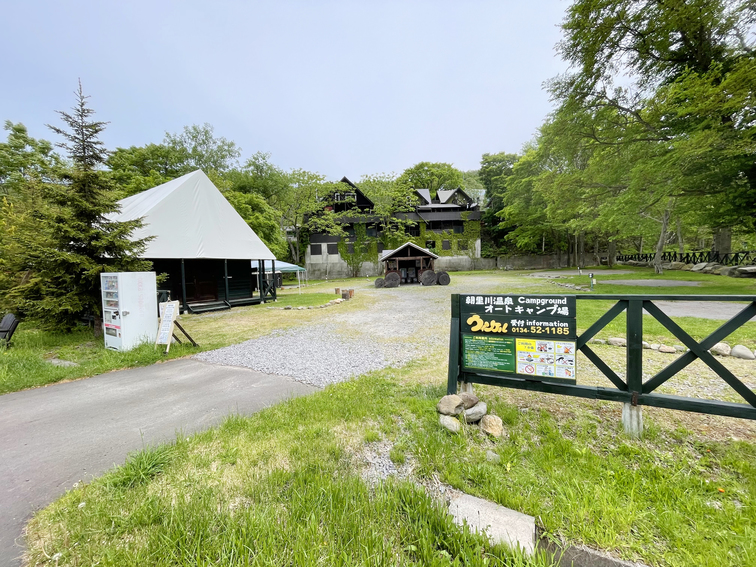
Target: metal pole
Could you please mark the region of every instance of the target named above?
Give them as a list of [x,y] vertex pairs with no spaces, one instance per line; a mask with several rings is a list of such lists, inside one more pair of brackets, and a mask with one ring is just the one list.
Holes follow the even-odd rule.
[[188,311],[187,299],[186,298],[186,286],[185,267],[185,263],[183,257],[181,260],[181,272],[182,294],[182,313]]
[[272,266],[271,270],[272,278],[272,292],[271,294],[273,299],[275,300],[277,296],[276,286],[277,280],[276,282],[275,260],[275,258],[272,262],[271,266]]
[[229,293],[228,272],[227,259],[224,259],[224,271],[225,293],[225,300],[228,304],[229,298]]

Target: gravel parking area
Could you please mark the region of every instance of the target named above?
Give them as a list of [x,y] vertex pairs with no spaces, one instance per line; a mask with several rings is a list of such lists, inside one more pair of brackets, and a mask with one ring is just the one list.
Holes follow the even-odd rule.
[[502,278],[495,275],[482,275],[457,286],[452,273],[452,284],[448,286],[431,286],[411,285],[379,289],[374,288],[372,280],[354,286],[358,297],[366,299],[370,306],[365,309],[352,309],[350,302],[324,310],[320,323],[291,329],[223,348],[198,354],[195,358],[209,363],[245,367],[269,374],[283,375],[313,386],[322,387],[382,368],[399,367],[429,352],[442,350],[448,342],[450,299],[451,293],[504,293],[508,291],[544,291],[541,283],[523,281],[522,286],[501,288]]
[[405,348],[396,343],[377,342],[342,336],[334,324],[326,324],[280,332],[235,345],[199,354],[195,358],[210,363],[246,367],[265,373],[288,376],[307,384],[321,388],[331,383],[340,382],[365,373],[390,366],[402,366],[416,356],[417,349],[412,344]]

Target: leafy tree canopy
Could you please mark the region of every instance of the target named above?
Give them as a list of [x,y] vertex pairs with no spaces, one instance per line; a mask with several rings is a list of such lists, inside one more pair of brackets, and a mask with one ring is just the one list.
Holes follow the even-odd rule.
[[397,181],[410,187],[417,189],[429,189],[432,196],[436,195],[437,191],[441,189],[448,190],[459,188],[465,188],[464,180],[462,172],[451,165],[447,163],[442,163],[420,162],[404,171],[399,177]]

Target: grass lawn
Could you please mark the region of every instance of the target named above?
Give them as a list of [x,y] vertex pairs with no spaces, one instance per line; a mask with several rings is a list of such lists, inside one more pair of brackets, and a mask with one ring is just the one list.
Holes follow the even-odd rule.
[[[476,391],[504,421],[507,432],[501,440],[489,439],[469,425],[457,436],[439,427],[434,405],[443,394],[443,364],[426,359],[401,369],[378,372],[268,409],[250,417],[232,416],[221,427],[132,455],[124,466],[76,489],[34,517],[28,532],[30,565],[42,565],[57,553],[59,565],[546,565],[545,558],[530,560],[503,548],[491,546],[473,534],[455,530],[441,508],[421,487],[442,483],[535,516],[550,538],[612,551],[616,555],[654,565],[715,567],[756,565],[756,446],[749,442],[710,438],[669,424],[667,411],[649,409],[646,436],[640,441],[622,435],[618,405],[581,401],[571,404],[550,396],[481,387]],[[379,456],[389,457],[407,478],[374,484],[363,480]],[[484,458],[489,449],[502,459],[495,465]]]
[[[133,454],[125,464],[89,484],[79,486],[34,517],[28,528],[29,565],[549,565],[545,557],[530,559],[455,528],[434,496],[442,484],[535,516],[549,538],[569,544],[583,544],[655,566],[756,566],[756,428],[752,422],[644,407],[645,436],[634,440],[622,434],[619,404],[480,386],[475,391],[504,422],[506,431],[503,439],[489,439],[468,425],[456,436],[439,427],[434,405],[445,392],[446,346],[430,347],[426,357],[399,369],[386,369],[268,409],[250,417],[232,416],[218,428]],[[352,301],[326,310],[269,310],[262,306],[182,318],[204,350],[268,334],[274,329],[311,322],[332,309],[369,310],[377,296],[358,293]],[[753,281],[668,271],[664,278],[706,278],[702,287],[653,289],[619,285],[610,293],[753,294]],[[130,364],[129,358],[108,360],[106,356],[126,354],[81,349],[85,336],[58,337],[40,332],[28,351],[71,359],[91,351],[91,364]],[[517,274],[497,273],[496,292],[567,293],[571,291]],[[277,305],[306,306],[333,298],[333,288],[357,285],[357,280],[317,284],[300,296],[296,290],[282,294]],[[611,302],[578,301],[578,328],[585,329],[603,313]],[[721,322],[682,317],[681,325],[699,339]],[[390,460],[398,470],[398,477],[375,483],[375,463]],[[656,335],[667,344],[675,344],[667,330],[654,328],[646,317],[646,341]],[[756,325],[749,323],[733,340],[753,347]],[[604,358],[624,358],[624,350],[599,344],[595,350]],[[667,365],[665,355],[644,350],[644,365]],[[467,274],[453,274],[453,292],[464,293]],[[638,269],[617,279],[649,279],[651,270]],[[604,334],[624,336],[624,326],[617,320]],[[584,368],[585,380],[602,380],[595,369]],[[489,449],[501,457],[499,464],[485,460]],[[698,377],[681,376],[687,388]],[[423,342],[424,333],[406,339]]]
[[[164,347],[158,349],[153,345],[144,345],[127,352],[120,352],[104,349],[103,339],[94,339],[91,330],[85,329],[68,334],[43,331],[30,322],[22,322],[14,334],[12,348],[0,350],[0,394],[41,386],[62,381],[82,378],[120,369],[148,365],[164,360],[189,356],[198,352],[221,347],[264,335],[272,331],[309,320],[316,316],[314,310],[298,311],[296,317],[292,312],[267,309],[270,305],[281,307],[320,306],[337,297],[331,289],[319,286],[298,294],[296,290],[280,292],[277,303],[237,308],[232,310],[196,315],[183,315],[179,321],[201,347],[195,348],[188,344],[171,346],[168,355],[164,355]],[[77,363],[77,366],[56,366],[50,363],[51,358]]]

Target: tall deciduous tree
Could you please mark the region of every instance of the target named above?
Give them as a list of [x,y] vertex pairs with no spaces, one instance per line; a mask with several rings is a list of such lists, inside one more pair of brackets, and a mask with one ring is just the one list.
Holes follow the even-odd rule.
[[190,170],[202,169],[209,176],[211,171],[223,174],[236,166],[241,151],[234,142],[222,137],[215,137],[213,125],[206,124],[186,126],[180,134],[165,134],[164,144],[185,155],[186,163]]
[[[117,212],[116,194],[106,173],[100,169],[104,164],[108,154],[99,136],[107,123],[91,119],[94,112],[88,106],[80,84],[72,112],[58,112],[65,126],[49,126],[65,140],[58,145],[66,150],[71,166],[63,172],[59,183],[42,185],[42,192],[49,206],[39,212],[38,218],[28,224],[14,243],[20,254],[13,267],[24,272],[7,292],[5,301],[13,305],[16,310],[40,320],[48,327],[64,330],[72,329],[84,315],[94,315],[96,321],[101,311],[99,276],[102,271],[135,271],[149,269],[151,264],[138,258],[145,245],[144,241],[130,241],[129,235],[142,221],[112,222],[107,215]],[[37,229],[38,236],[33,239],[27,230]]]
[[421,162],[407,169],[399,176],[398,181],[416,189],[429,189],[432,196],[435,196],[438,190],[452,190],[458,188],[464,188],[464,180],[462,172],[451,165],[447,163],[441,163]]

